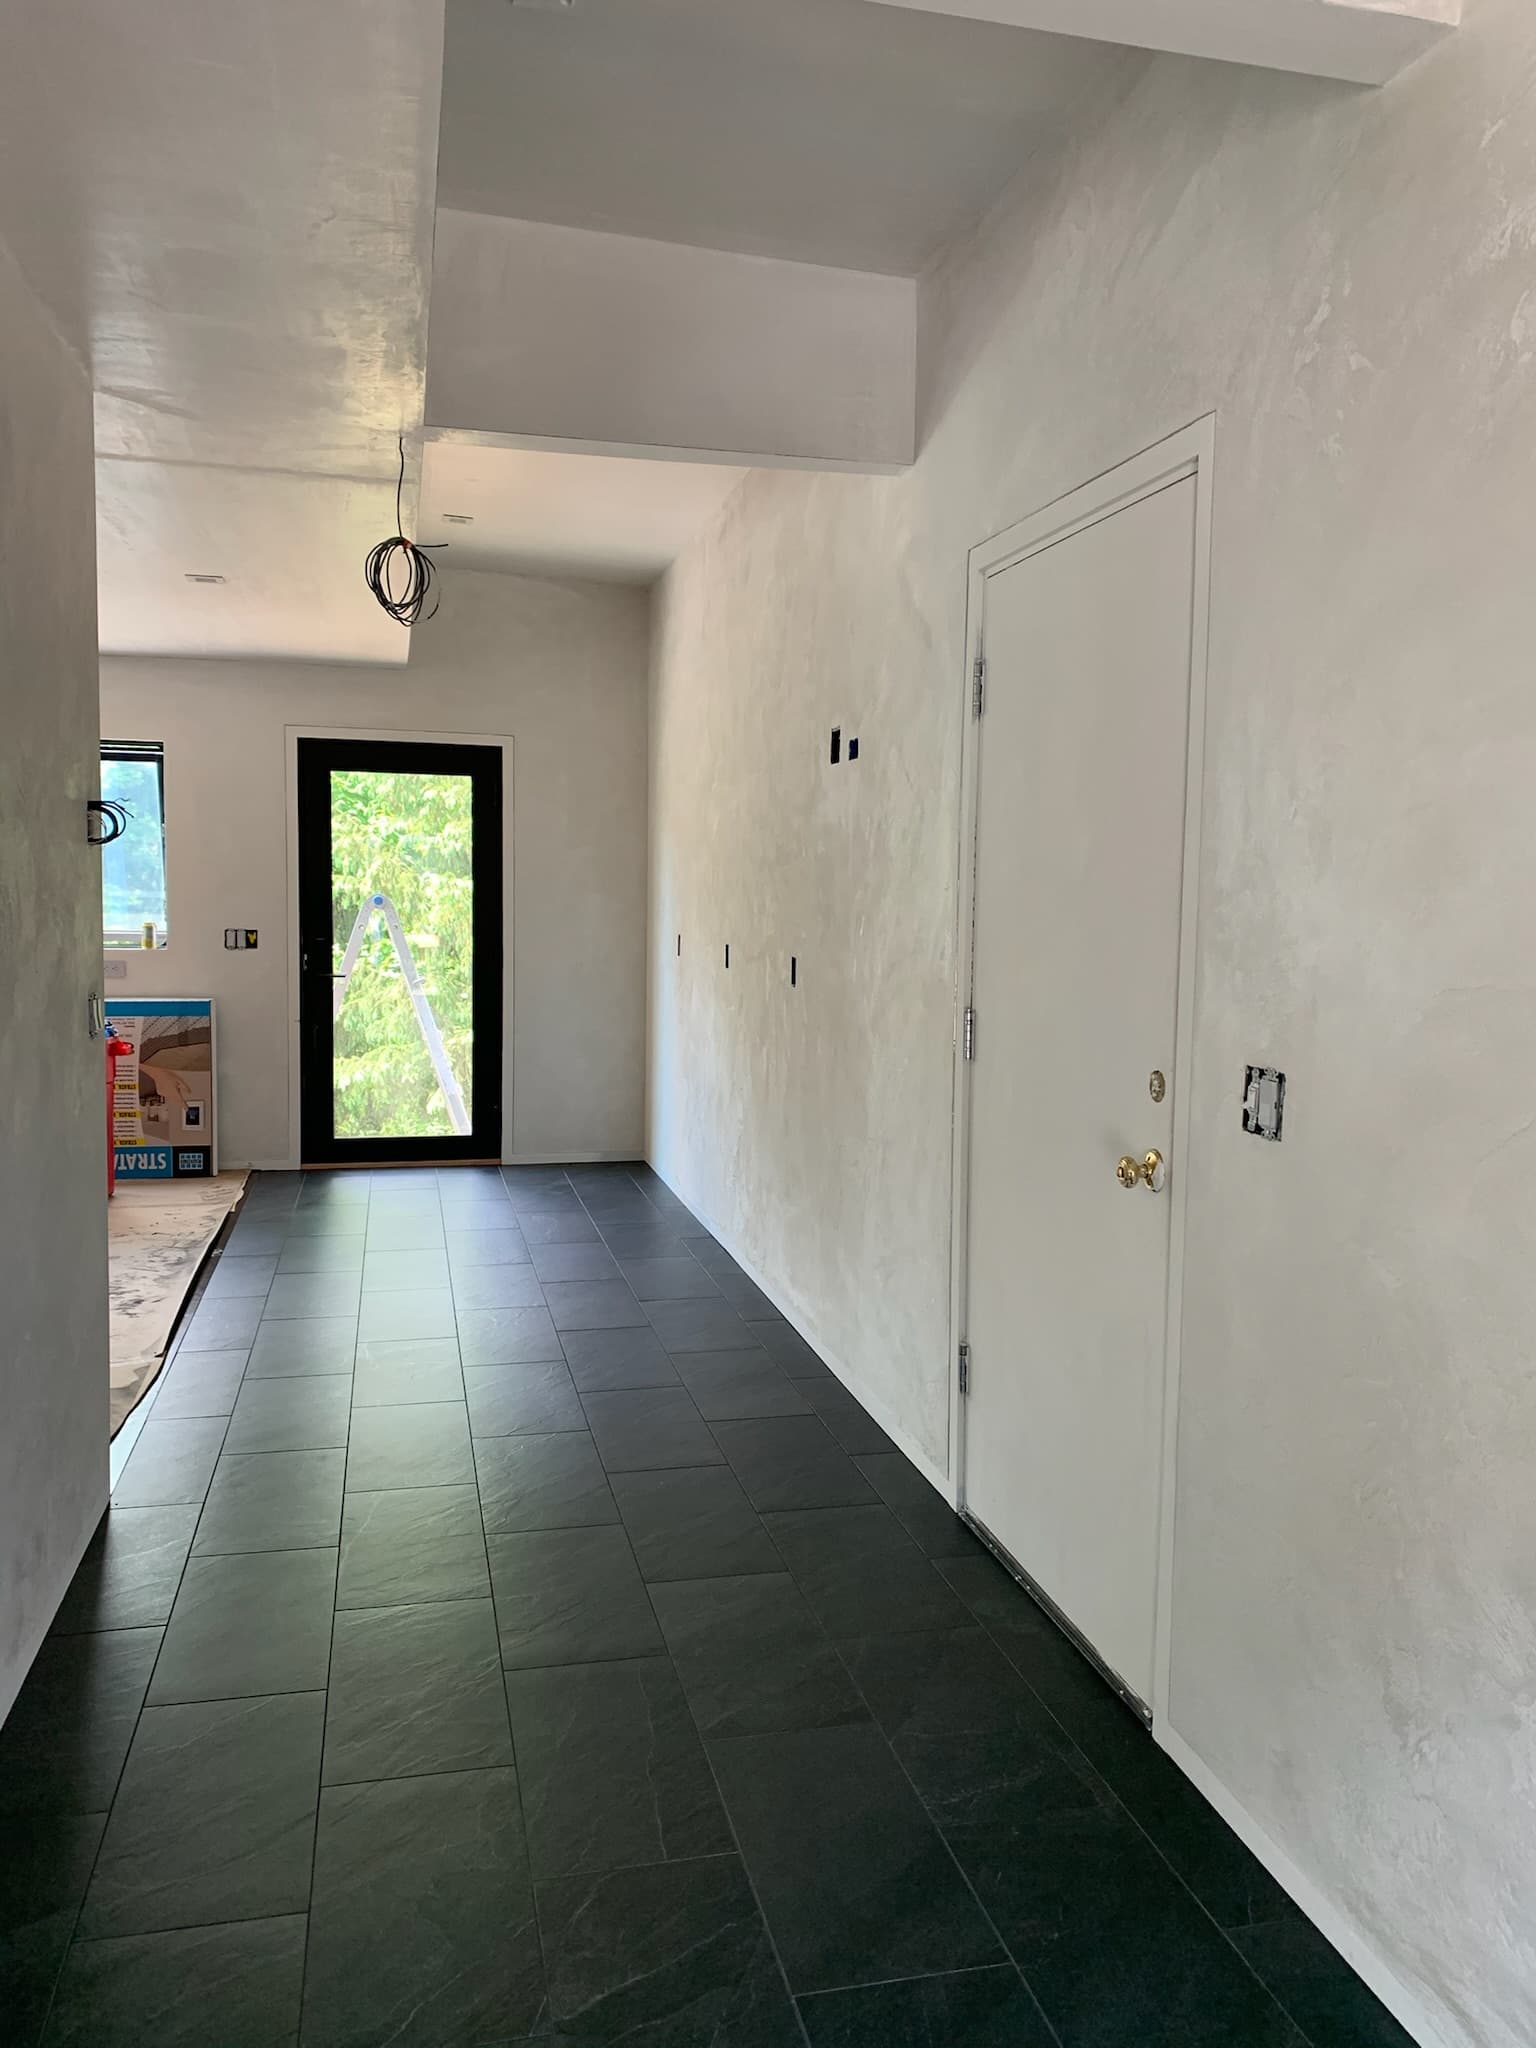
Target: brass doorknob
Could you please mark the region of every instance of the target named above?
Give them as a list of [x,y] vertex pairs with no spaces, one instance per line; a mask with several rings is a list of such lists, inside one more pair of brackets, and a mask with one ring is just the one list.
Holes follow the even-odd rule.
[[1140,1183],[1153,1192],[1161,1191],[1165,1180],[1165,1163],[1160,1152],[1154,1149],[1148,1151],[1142,1160],[1138,1160],[1128,1155],[1122,1157],[1117,1164],[1116,1175],[1119,1184],[1126,1189],[1133,1189]]

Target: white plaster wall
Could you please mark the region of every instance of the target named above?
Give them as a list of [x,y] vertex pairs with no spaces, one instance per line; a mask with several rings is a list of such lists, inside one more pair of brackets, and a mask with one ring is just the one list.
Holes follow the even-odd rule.
[[[1536,2037],[1536,1201],[1536,1131],[1524,1085],[1536,998],[1536,696],[1530,681],[1536,634],[1536,20],[1521,0],[1482,0],[1459,35],[1381,94],[1161,58],[1080,134],[1047,195],[1009,198],[920,294],[920,460],[905,481],[753,476],[664,586],[653,669],[651,1157],[770,1282],[870,1400],[944,1469],[951,1020],[966,547],[1208,410],[1217,410],[1214,594],[1175,1566],[1171,1727],[1394,1980],[1425,2041],[1520,2048]],[[770,945],[806,934],[802,1002],[671,960],[676,927]],[[1286,1142],[1258,1146],[1239,1131],[1242,1064],[1273,1060],[1291,1079]],[[861,733],[868,759],[835,786],[822,764],[832,718]],[[831,977],[852,1008],[847,1024],[815,992]]]
[[908,463],[914,450],[915,288],[913,280],[446,209],[437,215],[427,405],[428,427],[612,444],[878,467]]
[[85,1028],[87,997],[100,975],[100,856],[86,842],[85,804],[97,791],[97,702],[91,392],[83,369],[0,243],[0,762],[0,1071],[7,1077],[0,1140],[0,1720],[4,1719],[107,1499],[107,1369],[104,1058]]
[[[292,1164],[290,1043],[297,1002],[289,912],[286,727],[512,737],[515,766],[506,793],[515,826],[508,934],[514,957],[510,1060],[505,1077],[505,1157],[635,1156],[643,1130],[647,593],[623,587],[446,571],[439,616],[415,629],[404,669],[111,657],[102,662],[102,730],[165,743],[169,944],[157,954],[128,953],[128,979],[106,984],[110,994],[211,993],[219,1006],[221,1160],[226,1163]],[[248,923],[262,932],[257,952],[225,952],[223,928]]]

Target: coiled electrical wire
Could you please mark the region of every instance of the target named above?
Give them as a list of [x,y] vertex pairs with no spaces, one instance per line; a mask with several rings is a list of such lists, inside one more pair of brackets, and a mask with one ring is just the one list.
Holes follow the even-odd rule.
[[435,570],[429,558],[428,547],[446,547],[446,543],[419,545],[403,537],[402,499],[405,460],[403,436],[399,440],[400,467],[397,485],[397,533],[374,547],[365,559],[365,580],[382,609],[399,624],[413,628],[422,618],[435,616],[440,598],[433,598],[430,611],[423,612],[434,581]]

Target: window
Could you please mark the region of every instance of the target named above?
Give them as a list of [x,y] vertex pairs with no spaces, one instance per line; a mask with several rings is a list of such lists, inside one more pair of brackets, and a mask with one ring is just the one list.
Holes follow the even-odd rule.
[[102,850],[104,943],[108,947],[141,947],[147,922],[154,925],[154,944],[164,945],[167,932],[167,912],[164,838],[163,751],[162,743],[103,741],[101,749],[101,792],[103,799],[122,805],[129,817],[123,835]]

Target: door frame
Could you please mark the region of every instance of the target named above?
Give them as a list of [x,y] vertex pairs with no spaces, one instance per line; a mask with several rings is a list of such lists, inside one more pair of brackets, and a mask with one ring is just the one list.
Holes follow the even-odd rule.
[[[508,1157],[515,1108],[514,1023],[514,885],[515,737],[509,734],[297,723],[284,726],[284,808],[287,851],[285,960],[288,1036],[288,1167],[296,1170],[303,1162],[302,1142],[301,905],[299,882],[298,741],[321,740],[500,749],[501,756],[501,947],[502,963],[500,1017],[501,1070],[499,1159]],[[326,1170],[348,1171],[345,1161]],[[358,1161],[363,1171],[376,1162]]]
[[[981,722],[974,709],[974,681],[983,651],[988,579],[1176,483],[1193,477],[1196,489],[1184,833],[1175,1024],[1173,1130],[1169,1163],[1169,1256],[1161,1449],[1158,1489],[1152,1717],[1159,1724],[1167,1714],[1171,1649],[1171,1598],[1194,1017],[1209,632],[1215,414],[1210,413],[970,549],[968,562],[958,874],[957,966],[953,1061],[953,1154],[950,1307],[951,1356],[950,1459],[957,1509],[966,1515],[965,1404],[957,1365],[968,1321],[970,1131],[973,1063],[964,1056],[964,1015],[974,993],[978,801]],[[977,1038],[985,1046],[986,1019],[977,1014]]]

